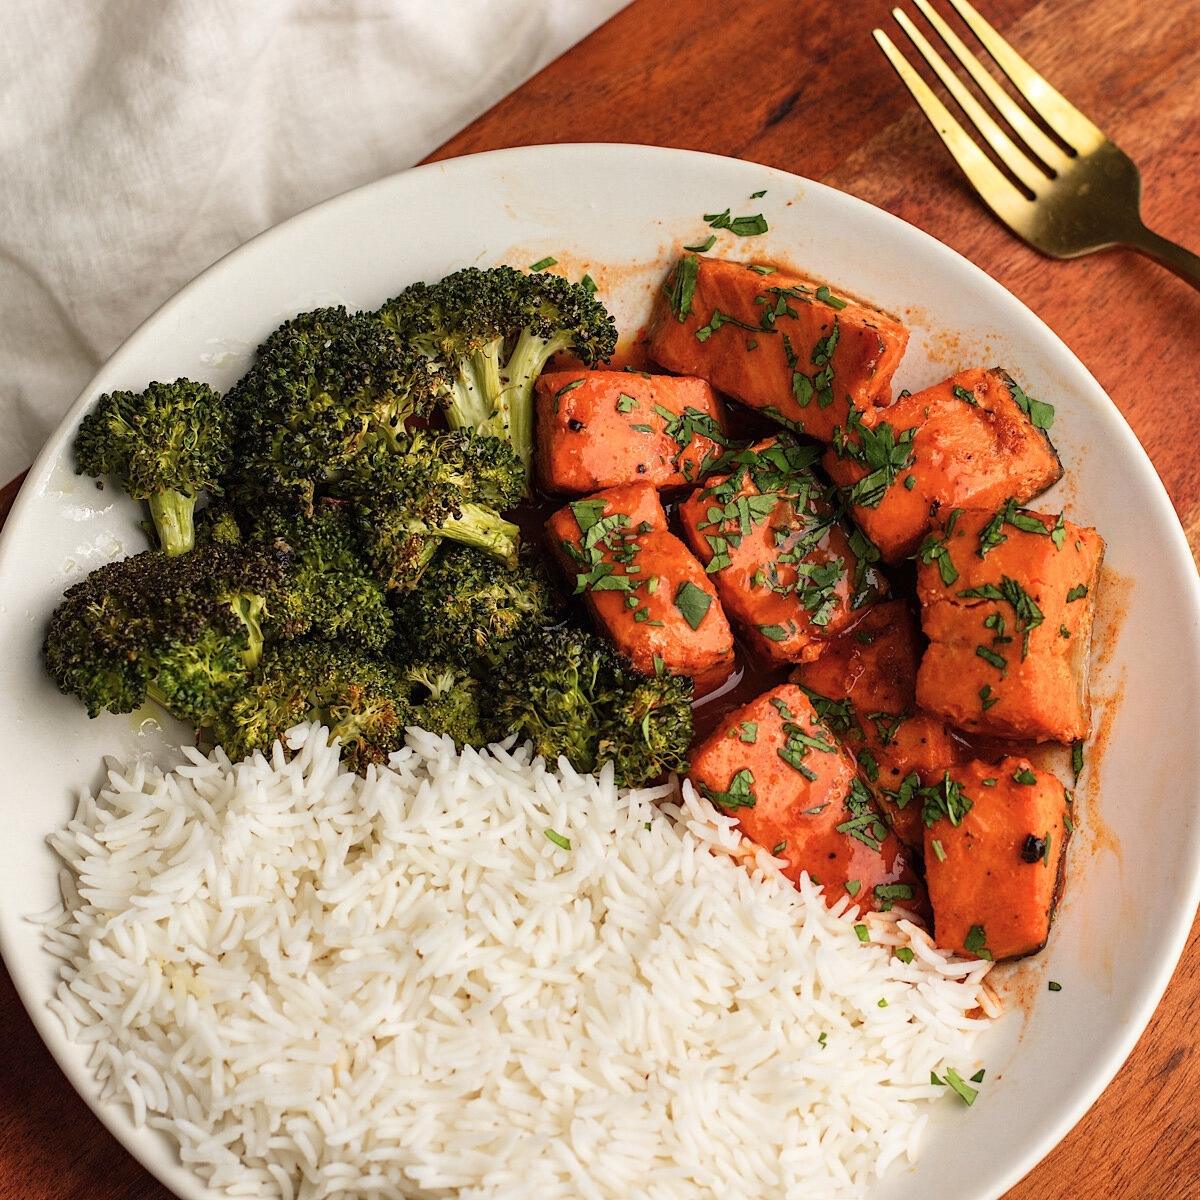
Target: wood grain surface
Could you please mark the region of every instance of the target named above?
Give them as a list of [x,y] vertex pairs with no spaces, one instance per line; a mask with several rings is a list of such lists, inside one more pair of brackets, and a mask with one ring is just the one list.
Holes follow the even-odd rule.
[[[1072,347],[1122,410],[1156,464],[1196,551],[1200,538],[1200,420],[1195,363],[1200,360],[1200,293],[1131,252],[1113,251],[1067,264],[1041,258],[999,227],[974,197],[870,39],[871,27],[889,22],[886,0],[780,0],[722,7],[694,0],[639,0],[437,151],[434,158],[547,141],[634,141],[698,149],[755,160],[829,183],[899,215],[960,251],[1020,297]],[[976,0],[985,14],[1027,58],[1116,140],[1143,169],[1146,221],[1161,233],[1200,250],[1200,0]],[[1200,1057],[1192,1031],[1200,1024],[1200,922],[1164,1000],[1122,1071],[1068,1138],[1009,1194],[1007,1200],[1189,1200],[1200,1197]],[[0,1200],[167,1200],[170,1194],[129,1157],[77,1097],[37,1037],[4,972],[0,973]],[[0,521],[6,516],[20,480],[0,491]]]

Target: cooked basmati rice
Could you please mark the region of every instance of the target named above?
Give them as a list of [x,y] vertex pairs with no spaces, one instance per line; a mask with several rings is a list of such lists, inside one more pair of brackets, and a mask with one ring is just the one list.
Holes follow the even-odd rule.
[[[142,761],[111,770],[99,796],[84,795],[73,820],[49,840],[63,860],[63,908],[44,918],[47,944],[63,961],[54,1007],[73,1039],[87,1047],[103,1092],[178,1141],[181,1157],[219,1194],[308,1200],[376,1197],[571,1200],[861,1196],[876,1174],[915,1154],[930,1102],[959,1102],[929,1079],[949,1066],[970,1073],[988,963],[947,960],[900,911],[867,917],[873,944],[861,945],[845,898],[831,911],[805,877],[797,890],[777,873],[775,859],[740,840],[735,823],[686,786],[618,792],[607,767],[597,778],[533,760],[527,748],[456,751],[450,741],[415,730],[389,769],[362,779],[345,772],[325,730],[313,724],[291,731],[293,753],[239,762],[185,748],[186,762],[167,774]],[[904,943],[915,953],[906,965],[891,950]]]

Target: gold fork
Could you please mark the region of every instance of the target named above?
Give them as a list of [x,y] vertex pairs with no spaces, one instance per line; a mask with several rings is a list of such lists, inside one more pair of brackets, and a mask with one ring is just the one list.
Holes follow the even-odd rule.
[[1032,109],[1063,143],[1051,139],[1016,103],[927,0],[913,2],[1007,125],[1015,138],[995,120],[904,12],[896,7],[891,14],[1013,179],[1000,170],[964,129],[881,28],[872,32],[878,44],[980,197],[1005,224],[1041,252],[1054,257],[1071,258],[1116,245],[1140,251],[1200,289],[1200,257],[1146,228],[1140,216],[1140,177],[1134,162],[1028,64],[966,0],[949,1]]

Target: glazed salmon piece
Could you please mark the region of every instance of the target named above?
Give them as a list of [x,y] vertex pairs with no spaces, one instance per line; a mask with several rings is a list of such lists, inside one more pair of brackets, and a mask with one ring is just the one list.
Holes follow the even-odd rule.
[[703,380],[625,371],[583,369],[546,372],[537,380],[537,468],[540,485],[549,492],[579,495],[626,483],[647,482],[661,489],[681,487],[700,479],[726,443],[723,411],[710,385]]
[[786,432],[745,449],[730,450],[716,464],[710,477],[679,505],[679,513],[688,541],[714,581],[726,613],[738,626],[746,642],[767,662],[779,664],[816,658],[830,639],[882,591],[883,581],[865,555],[871,548],[839,522],[827,491],[811,470],[817,452]]
[[736,816],[746,837],[788,862],[784,873],[794,882],[803,871],[823,886],[830,905],[849,893],[860,908],[888,907],[897,902],[908,908],[921,900],[919,885],[909,869],[903,849],[887,827],[864,784],[857,777],[853,760],[820,722],[802,690],[782,684],[729,714],[715,731],[692,753],[689,777],[695,787],[720,808]]
[[837,427],[845,427],[850,409],[864,412],[891,399],[891,380],[906,347],[909,331],[896,320],[874,308],[839,297],[820,281],[766,266],[685,255],[674,265],[650,331],[649,350],[653,359],[672,372],[705,379],[716,388],[796,430],[828,443]]
[[1006,757],[995,765],[974,761],[948,772],[941,787],[925,798],[925,858],[928,892],[934,915],[934,936],[938,947],[971,957],[1014,958],[1039,951],[1047,940],[1066,834],[1067,798],[1061,782],[1051,774],[1035,770],[1024,757]]
[[648,483],[615,487],[571,503],[552,515],[546,524],[551,546],[577,591],[581,592],[596,623],[637,671],[650,676],[660,671],[693,677],[697,695],[712,690],[727,679],[734,665],[733,637],[711,581],[684,543],[668,531],[665,513],[655,488]]
[[791,680],[801,687],[828,728],[855,757],[899,839],[907,845],[920,847],[924,838],[919,805],[913,801],[914,787],[933,783],[956,758],[955,747],[940,720],[916,709],[915,690],[921,646],[915,618],[904,600],[893,600],[873,606],[852,629],[831,640],[820,658],[797,668]]
[[1028,396],[1002,368],[965,370],[924,391],[900,396],[890,408],[865,412],[860,425],[851,413],[851,427],[840,431],[822,464],[842,489],[854,519],[890,563],[912,555],[939,515],[954,507],[979,508],[996,506],[1011,498],[1021,505],[1044,491],[1062,476],[1062,467],[1046,432],[1054,409]]
[[930,642],[917,675],[917,704],[961,729],[1004,737],[1067,742],[1087,737],[1091,726],[1087,673],[1096,595],[1105,544],[1094,529],[1077,526],[1061,516],[1023,511],[1011,503],[994,510],[951,510],[943,524],[921,544],[917,579],[923,629]]

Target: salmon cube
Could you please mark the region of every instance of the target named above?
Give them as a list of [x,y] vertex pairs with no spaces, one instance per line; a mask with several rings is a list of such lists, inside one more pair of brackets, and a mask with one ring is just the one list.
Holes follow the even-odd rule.
[[1045,430],[1053,409],[1029,397],[1001,368],[965,370],[924,391],[899,397],[889,408],[870,411],[838,435],[823,460],[827,472],[842,487],[853,518],[890,563],[912,555],[939,515],[955,507],[990,508],[1010,499],[1023,504],[1055,483],[1062,475],[1061,464]]
[[1068,742],[1088,736],[1091,724],[1087,679],[1089,652],[1104,543],[1094,529],[1077,526],[1058,515],[1033,513],[1009,503],[994,511],[952,509],[942,526],[925,540],[919,553],[918,586],[924,632],[930,641],[918,671],[917,702],[923,709],[962,729],[1007,738]]
[[661,489],[678,488],[700,479],[726,443],[723,411],[710,385],[703,380],[634,372],[583,369],[545,372],[537,381],[537,468],[540,485],[549,492],[578,495],[626,483],[647,482]]
[[885,584],[863,553],[870,549],[840,523],[825,488],[810,469],[817,451],[799,444],[791,434],[783,433],[744,450],[730,451],[718,462],[714,475],[680,504],[679,512],[687,539],[713,579],[724,608],[750,646],[770,664],[804,661],[817,657],[830,638],[854,620],[859,610],[878,595]]
[[710,579],[683,542],[668,530],[666,516],[655,488],[649,484],[632,484],[609,489],[567,505],[550,517],[546,526],[552,547],[568,576],[574,580],[598,626],[636,670],[649,676],[661,671],[693,678],[697,695],[714,689],[727,679],[734,666],[733,636]]
[[917,624],[906,601],[896,600],[875,605],[852,629],[831,640],[820,658],[797,668],[791,679],[805,691],[819,716],[844,747],[854,755],[898,837],[906,844],[919,847],[924,839],[919,805],[912,800],[917,787],[933,783],[956,758],[955,746],[941,721],[916,709],[915,689],[920,650]]
[[942,785],[925,798],[925,864],[937,946],[970,957],[1005,959],[1036,953],[1047,941],[1066,836],[1067,799],[1062,783],[1051,774],[1036,770],[1024,757],[1006,757],[995,765],[974,761],[949,770]]
[[860,908],[890,907],[894,901],[911,908],[920,888],[910,870],[903,851],[856,773],[852,757],[830,736],[800,688],[782,684],[732,712],[691,755],[690,780],[700,793],[737,818],[747,838],[788,862],[783,874],[795,882],[803,871],[822,886],[829,905],[849,894]]
[[832,440],[836,427],[846,428],[849,411],[863,412],[891,400],[891,380],[907,345],[908,331],[897,320],[870,306],[834,295],[826,284],[785,270],[686,254],[675,265],[651,329],[649,347],[653,359],[672,372],[707,379],[714,387],[795,430],[827,442]]

